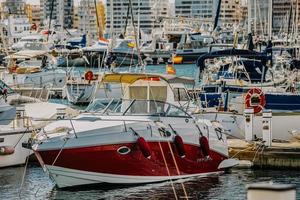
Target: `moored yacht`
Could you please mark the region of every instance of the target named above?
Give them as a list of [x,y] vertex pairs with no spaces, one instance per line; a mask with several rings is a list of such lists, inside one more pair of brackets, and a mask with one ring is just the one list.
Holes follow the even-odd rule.
[[55,122],[45,127],[43,131],[36,136],[32,147],[39,161],[45,170],[47,170],[59,188],[74,186],[100,183],[123,184],[136,184],[156,182],[219,173],[225,165],[221,163],[228,158],[228,151],[226,137],[216,131],[214,126],[207,120],[196,120],[179,107],[162,101],[150,100],[123,100],[116,104],[109,104],[103,110],[96,112],[90,111],[82,114],[75,118],[69,124],[62,121]]

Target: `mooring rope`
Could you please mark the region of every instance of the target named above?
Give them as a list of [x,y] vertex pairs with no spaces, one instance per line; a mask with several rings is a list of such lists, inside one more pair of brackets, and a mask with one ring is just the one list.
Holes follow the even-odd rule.
[[[170,142],[168,142],[168,144],[171,154],[172,158],[174,162],[177,173],[179,176],[181,175],[179,169],[177,162],[175,158],[174,153],[171,146]],[[183,182],[181,182],[181,185],[183,189],[184,194],[186,199],[188,199],[187,191],[186,190],[185,186]]]
[[165,166],[166,166],[167,174],[168,172],[169,179],[171,183],[172,188],[174,195],[175,199],[178,200],[177,194],[175,189],[173,181],[172,182],[171,176],[167,163],[165,156],[163,152],[163,150],[160,142],[158,142],[160,150],[161,151]]

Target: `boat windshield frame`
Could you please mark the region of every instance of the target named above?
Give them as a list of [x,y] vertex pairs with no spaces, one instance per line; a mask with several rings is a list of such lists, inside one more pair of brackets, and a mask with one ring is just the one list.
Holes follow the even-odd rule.
[[[96,111],[93,113],[98,113],[102,115],[105,114],[114,116],[113,115],[117,114],[121,116],[146,116],[167,117],[176,117],[189,118],[193,118],[192,116],[183,109],[177,106],[167,102],[156,100],[134,99],[112,99],[107,105],[106,107],[101,110]],[[137,105],[137,107],[148,110],[145,112],[140,112],[135,113],[129,112],[132,108],[134,111],[135,107],[134,106],[140,102],[146,104],[147,108],[143,107],[143,104]],[[154,112],[150,112],[151,108],[155,110]],[[159,112],[156,111],[159,109],[164,109]],[[116,105],[113,104],[113,101],[116,101]],[[113,109],[109,109],[112,105]],[[125,103],[125,107],[123,107],[124,105]],[[91,112],[93,111],[89,111],[87,112]],[[97,99],[96,101],[93,102],[97,102]],[[92,103],[91,106],[92,108]]]

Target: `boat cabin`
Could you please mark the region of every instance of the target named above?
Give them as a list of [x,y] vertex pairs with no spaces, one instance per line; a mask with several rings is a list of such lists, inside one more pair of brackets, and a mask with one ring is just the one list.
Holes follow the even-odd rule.
[[[189,95],[186,86],[190,85],[194,85],[194,80],[189,78],[183,77],[178,77],[174,75],[151,74],[131,73],[108,73],[110,74],[105,74],[100,77],[100,84],[104,84],[103,85],[106,91],[105,92],[118,93],[120,97],[117,99],[128,100],[154,100],[158,101],[167,102],[179,106],[189,106],[192,99]],[[99,109],[102,105],[107,103],[107,101],[100,99],[96,99],[92,104],[99,105]],[[107,91],[108,90],[119,90],[117,91]]]

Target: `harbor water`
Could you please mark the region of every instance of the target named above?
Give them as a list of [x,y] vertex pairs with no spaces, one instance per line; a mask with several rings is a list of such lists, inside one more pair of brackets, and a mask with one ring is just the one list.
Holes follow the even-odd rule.
[[[42,168],[36,165],[29,165],[26,171],[23,187],[20,188],[24,171],[24,167],[16,167],[0,169],[0,199],[6,200],[15,199],[29,200],[34,199],[45,199],[49,200],[56,199],[62,200],[73,199],[125,199],[174,199],[174,195],[171,183],[167,182],[126,187],[103,185],[97,185],[90,187],[79,187],[69,190],[63,190],[57,189],[49,177],[43,172]],[[272,181],[278,183],[297,184],[297,196],[300,200],[300,171],[289,171],[265,170],[235,169],[228,173],[206,177],[200,177],[178,181],[174,182],[174,187],[179,198],[185,197],[182,188],[182,182],[187,191],[188,197],[192,199],[238,200],[246,198],[246,191],[245,186],[250,183],[259,182],[263,181],[268,182]]]

